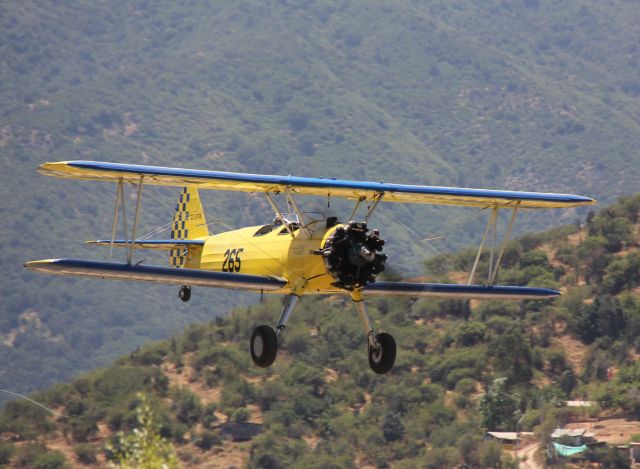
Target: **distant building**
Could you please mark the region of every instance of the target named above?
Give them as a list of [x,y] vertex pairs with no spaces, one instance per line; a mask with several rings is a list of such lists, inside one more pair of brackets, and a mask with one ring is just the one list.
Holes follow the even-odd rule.
[[515,446],[516,442],[520,442],[524,438],[531,437],[535,434],[532,432],[506,432],[488,431],[485,435],[485,439],[491,439],[500,441],[506,449],[512,450]]
[[633,442],[629,444],[629,453],[630,459],[632,464],[640,464],[640,442]]
[[588,407],[595,406],[596,402],[592,401],[574,400],[568,400],[570,401],[565,401],[565,405],[568,407]]
[[590,442],[594,441],[594,433],[588,432],[585,428],[575,429],[566,429],[556,428],[551,435],[552,442],[560,443],[566,446],[571,446],[578,447]]

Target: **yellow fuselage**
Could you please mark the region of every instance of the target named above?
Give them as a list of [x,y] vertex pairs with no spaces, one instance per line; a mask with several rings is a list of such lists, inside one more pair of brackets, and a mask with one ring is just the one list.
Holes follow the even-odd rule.
[[313,254],[312,251],[321,249],[327,239],[337,227],[326,228],[324,221],[310,224],[306,229],[296,229],[293,236],[281,225],[270,230],[262,226],[247,227],[206,237],[204,246],[190,251],[185,267],[189,268],[284,278],[289,282],[283,289],[269,293],[294,293],[299,295],[307,293],[332,293],[341,291],[330,284],[335,280],[327,270],[322,256]]

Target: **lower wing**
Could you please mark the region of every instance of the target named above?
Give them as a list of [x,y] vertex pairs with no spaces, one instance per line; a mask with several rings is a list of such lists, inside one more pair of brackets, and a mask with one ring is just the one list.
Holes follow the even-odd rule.
[[[157,249],[168,250],[182,248],[186,248],[198,246],[204,246],[205,242],[204,240],[189,240],[167,239],[149,239],[147,240],[135,240],[133,243],[136,248],[151,249]],[[116,247],[130,247],[132,243],[130,240],[116,239],[114,240],[96,240],[86,241],[87,244],[95,245],[108,246],[112,245]]]
[[524,300],[537,300],[555,297],[560,295],[559,291],[545,288],[514,286],[495,286],[425,283],[397,282],[380,281],[368,285],[363,292],[366,297],[373,296],[398,296],[466,299],[501,299]]
[[28,262],[24,265],[27,269],[50,274],[80,276],[107,279],[147,281],[151,282],[184,285],[215,287],[244,290],[261,291],[272,291],[281,289],[288,283],[285,279],[274,277],[260,276],[203,270],[127,264],[76,259],[52,259]]

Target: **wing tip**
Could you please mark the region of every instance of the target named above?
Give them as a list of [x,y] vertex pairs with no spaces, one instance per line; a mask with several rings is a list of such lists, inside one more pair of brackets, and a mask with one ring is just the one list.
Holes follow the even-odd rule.
[[59,261],[61,259],[43,259],[45,260],[28,261],[23,264],[23,267],[29,270],[40,270]]

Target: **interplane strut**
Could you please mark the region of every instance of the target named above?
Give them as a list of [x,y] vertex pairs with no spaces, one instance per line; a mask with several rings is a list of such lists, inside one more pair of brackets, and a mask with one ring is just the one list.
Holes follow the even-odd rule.
[[482,252],[489,233],[491,231],[491,245],[487,280],[489,285],[495,285],[501,262],[507,245],[510,239],[520,205],[517,201],[513,207],[510,221],[498,252],[496,252],[497,224],[500,206],[492,206],[492,211],[484,231],[467,283],[467,285],[471,285],[473,281]]

